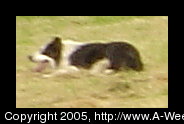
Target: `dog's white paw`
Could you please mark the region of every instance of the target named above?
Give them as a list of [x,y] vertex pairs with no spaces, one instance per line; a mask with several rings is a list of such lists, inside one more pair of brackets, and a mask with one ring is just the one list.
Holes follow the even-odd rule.
[[115,72],[111,69],[108,69],[103,72],[108,75],[109,75],[114,73]]
[[46,74],[42,75],[43,78],[47,78],[52,77],[52,76],[48,74]]

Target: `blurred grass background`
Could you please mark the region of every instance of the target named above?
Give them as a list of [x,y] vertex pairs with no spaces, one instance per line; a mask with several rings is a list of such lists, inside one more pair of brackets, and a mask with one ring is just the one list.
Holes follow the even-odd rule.
[[[168,16],[17,16],[16,19],[16,107],[26,107],[30,108],[39,107],[49,108],[78,107],[106,107],[137,108],[168,107]],[[60,36],[63,40],[70,39],[82,42],[96,42],[101,41],[105,42],[114,41],[121,41],[125,40],[135,46],[140,52],[145,68],[143,72],[138,73],[133,71],[123,72],[111,75],[90,75],[86,72],[82,72],[74,75],[68,75],[45,79],[41,77],[42,74],[30,72],[30,70],[35,64],[28,61],[26,56],[36,51],[53,36]]]

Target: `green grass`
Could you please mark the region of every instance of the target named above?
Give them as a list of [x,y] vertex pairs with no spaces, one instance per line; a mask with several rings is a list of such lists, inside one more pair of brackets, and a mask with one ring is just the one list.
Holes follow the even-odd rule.
[[[133,108],[168,107],[168,17],[156,16],[151,17],[149,16],[140,17],[134,16],[119,16],[115,17],[107,16],[108,17],[94,16],[91,17],[87,16],[67,16],[63,17],[57,16],[50,17],[46,16],[42,17],[43,16],[18,16],[16,19],[16,107],[26,107],[30,108],[39,107],[53,108],[58,107],[110,107]],[[42,78],[42,74],[34,73],[30,71],[35,64],[28,61],[27,56],[28,55],[38,50],[40,46],[46,43],[52,36],[61,36],[63,40],[66,39],[70,39],[77,40],[82,42],[101,41],[105,42],[117,40],[120,41],[125,40],[135,46],[139,50],[146,69],[139,73],[131,71],[118,73],[111,75],[91,75],[84,71],[74,75],[67,75],[46,79]]]

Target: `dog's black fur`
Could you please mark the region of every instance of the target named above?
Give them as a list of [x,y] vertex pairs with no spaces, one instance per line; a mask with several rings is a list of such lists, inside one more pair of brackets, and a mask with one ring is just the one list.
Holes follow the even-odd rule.
[[93,43],[85,45],[82,46],[73,53],[70,57],[70,64],[75,66],[85,68],[89,68],[97,61],[101,59],[106,58],[110,61],[110,65],[109,65],[108,69],[112,69],[117,71],[121,69],[119,68],[130,68],[134,70],[139,71],[143,70],[143,65],[141,61],[139,53],[137,49],[131,45],[127,43],[123,42],[113,42],[105,44],[101,43]]
[[93,64],[97,61],[104,58],[106,54],[105,52],[106,50],[106,46],[105,44],[97,43],[94,43],[90,44],[84,45],[80,47],[69,57],[70,61],[70,64],[78,67],[86,68],[90,68],[92,65]]
[[110,64],[109,69],[119,70],[121,67],[125,68],[129,68],[134,70],[139,71],[143,70],[143,64],[142,64],[140,56],[138,51],[135,47],[130,44],[123,42],[112,42],[107,44],[106,53],[106,57],[110,60]]

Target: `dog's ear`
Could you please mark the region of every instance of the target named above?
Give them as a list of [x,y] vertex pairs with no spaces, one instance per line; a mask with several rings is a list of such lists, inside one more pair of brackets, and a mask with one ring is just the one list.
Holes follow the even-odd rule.
[[56,61],[56,65],[59,65],[61,54],[62,46],[61,42],[61,38],[57,37],[54,37],[52,41],[46,45],[45,49],[42,50],[41,54],[47,55],[48,56],[52,58]]
[[62,49],[62,45],[61,41],[62,43],[62,39],[58,37],[54,37],[53,40],[52,42],[51,40],[50,46],[52,47],[50,47],[52,50],[56,52],[56,51],[59,52],[60,52],[60,50]]
[[54,37],[53,43],[54,42],[55,42],[59,44],[63,41],[62,40],[60,37]]

